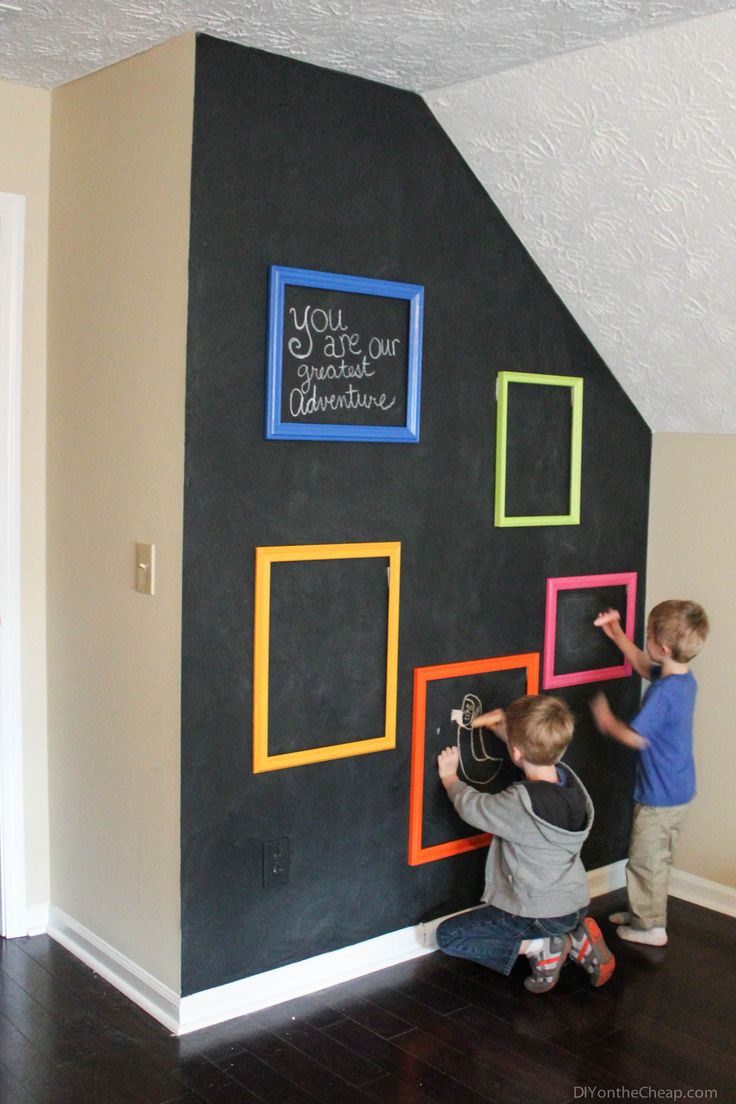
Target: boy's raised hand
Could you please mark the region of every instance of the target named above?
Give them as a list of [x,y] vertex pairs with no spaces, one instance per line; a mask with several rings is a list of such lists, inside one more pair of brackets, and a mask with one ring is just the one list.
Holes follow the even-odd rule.
[[459,765],[459,751],[457,746],[448,746],[437,756],[437,761],[439,776],[443,780],[456,776]]
[[614,642],[637,673],[644,678],[651,680],[653,664],[649,656],[644,652],[627,636],[621,623],[621,616],[618,610],[610,608],[605,611],[601,611],[593,622],[594,626],[601,628],[607,637]]
[[481,727],[485,727],[493,729],[498,727],[505,728],[505,711],[500,708],[496,708],[481,715],[475,718],[471,723],[471,728]]
[[620,614],[618,610],[610,608],[600,612],[593,623],[595,627],[601,628],[608,637],[613,640],[616,638],[617,630],[621,630],[620,619]]
[[602,691],[598,691],[589,702],[595,724],[601,733],[614,739],[628,747],[640,750],[648,746],[648,741],[637,732],[614,715],[610,707],[608,700]]

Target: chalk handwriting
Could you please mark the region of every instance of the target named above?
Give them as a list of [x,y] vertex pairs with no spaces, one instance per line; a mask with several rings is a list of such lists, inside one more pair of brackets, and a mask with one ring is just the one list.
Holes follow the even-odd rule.
[[355,364],[349,364],[344,361],[337,365],[331,363],[324,365],[316,365],[300,364],[297,369],[297,377],[310,381],[335,380],[349,378],[361,378],[372,377],[375,373],[375,369],[370,366],[367,357],[363,357],[362,361]]
[[310,387],[308,381],[299,387],[291,390],[289,399],[290,413],[294,417],[332,410],[348,410],[377,408],[384,411],[389,410],[396,403],[396,397],[389,399],[383,392],[379,396],[362,394],[351,384],[342,394],[318,395],[316,386]]
[[302,351],[302,340],[298,337],[292,337],[288,342],[289,353],[298,358],[305,358],[311,355],[314,345],[313,333],[322,334],[328,331],[345,331],[349,328],[342,322],[342,309],[338,309],[335,315],[332,309],[325,310],[307,305],[300,320],[294,307],[289,308],[289,313],[292,317],[294,327],[299,331],[303,331],[308,344],[306,351]]
[[359,345],[360,338],[359,334],[340,333],[336,335],[329,334],[325,337],[323,352],[326,357],[343,358],[353,355],[360,355],[362,351]]
[[396,355],[396,346],[400,343],[400,339],[396,338],[390,339],[383,339],[374,336],[370,339],[368,348],[369,356],[374,360],[384,356],[392,357]]
[[395,382],[396,358],[401,356],[402,341],[400,337],[377,334],[363,335],[348,324],[346,308],[321,308],[308,303],[303,308],[288,307],[291,333],[286,342],[286,351],[297,363],[286,361],[283,367],[297,383],[284,389],[291,418],[307,417],[326,412],[369,410],[388,412],[399,400],[398,394],[392,393],[397,384],[381,384],[380,372],[392,369]]

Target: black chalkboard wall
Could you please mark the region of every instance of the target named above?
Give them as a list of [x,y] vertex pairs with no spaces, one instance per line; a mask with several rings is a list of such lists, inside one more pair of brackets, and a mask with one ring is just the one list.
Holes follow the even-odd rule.
[[[412,93],[202,36],[198,39],[193,147],[183,599],[182,802],[183,992],[194,992],[373,937],[476,902],[482,887],[483,850],[410,868],[407,862],[412,679],[415,667],[542,650],[546,577],[639,571],[638,634],[642,631],[650,445],[649,430],[422,101]],[[251,767],[254,586],[254,549],[258,546],[400,540],[402,553],[396,750],[253,775]],[[419,444],[266,441],[264,434],[268,266],[272,264],[408,282],[425,286],[421,434]],[[493,528],[496,372],[503,369],[584,377],[582,520],[580,526]],[[589,869],[626,855],[634,756],[593,734],[584,703],[594,686],[562,691],[580,718],[569,760],[587,782],[597,807],[596,826],[583,856]],[[280,749],[308,745],[320,694],[291,685],[280,708],[292,714],[275,727]],[[377,712],[375,686],[366,686],[363,701],[358,677],[340,702],[343,740]],[[263,889],[263,841],[290,838],[290,881]],[[640,688],[634,679],[605,683],[617,711],[633,713]],[[300,627],[282,600],[271,631],[299,637]],[[539,435],[512,444],[533,461]],[[347,619],[336,652],[354,647],[355,636]]]

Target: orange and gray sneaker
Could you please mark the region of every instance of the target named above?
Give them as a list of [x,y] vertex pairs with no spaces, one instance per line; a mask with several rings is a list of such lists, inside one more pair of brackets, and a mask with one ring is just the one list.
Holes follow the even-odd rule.
[[527,991],[538,994],[550,991],[556,986],[562,968],[568,956],[571,946],[571,937],[566,934],[540,939],[541,947],[535,952],[526,952],[531,972],[530,976],[524,979],[524,985]]
[[569,956],[571,961],[582,967],[590,976],[592,986],[601,987],[609,980],[615,969],[615,957],[607,947],[597,922],[591,917],[585,917],[575,930],[570,933],[572,943]]

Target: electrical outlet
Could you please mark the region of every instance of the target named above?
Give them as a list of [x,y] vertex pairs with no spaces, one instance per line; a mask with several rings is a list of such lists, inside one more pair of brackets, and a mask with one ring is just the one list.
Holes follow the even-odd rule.
[[265,889],[288,883],[289,879],[290,858],[289,853],[289,840],[287,836],[273,841],[263,841],[263,883]]

